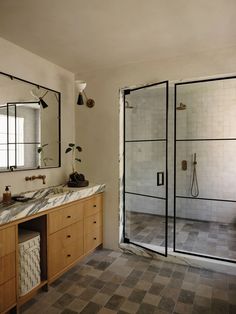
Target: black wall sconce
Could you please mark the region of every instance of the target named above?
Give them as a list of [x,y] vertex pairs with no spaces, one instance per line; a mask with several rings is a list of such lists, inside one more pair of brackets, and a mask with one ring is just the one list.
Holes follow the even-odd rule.
[[[96,102],[92,99],[87,97],[87,96],[84,90],[86,87],[87,83],[85,81],[77,80],[75,82],[78,92],[77,105],[82,105],[86,104],[86,106],[90,108],[94,107],[95,103]],[[84,99],[85,97],[85,101]]]
[[39,103],[42,107],[44,109],[48,107],[48,105],[43,99],[46,95],[48,92],[47,90],[44,94],[44,95],[40,97],[37,95],[35,90],[31,90],[31,94],[34,98],[38,100]]
[[48,105],[43,99],[46,95],[48,92],[47,90],[46,93],[41,97],[39,97],[39,102],[43,109],[47,108],[48,106]]

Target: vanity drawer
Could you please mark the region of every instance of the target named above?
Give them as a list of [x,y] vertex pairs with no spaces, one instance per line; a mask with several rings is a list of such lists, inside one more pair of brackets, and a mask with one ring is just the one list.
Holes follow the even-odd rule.
[[62,248],[64,249],[58,250],[53,250],[53,255],[49,255],[49,279],[61,272],[64,268],[68,266],[75,261],[81,256],[83,255],[83,239],[81,238],[78,242],[74,242],[67,247]]
[[50,278],[58,273],[64,269],[64,268],[72,263],[81,256],[83,255],[83,223],[84,222],[80,221],[76,223],[53,234],[49,236],[49,276]]
[[98,194],[96,195],[84,202],[84,216],[87,217],[93,215],[98,212],[102,210],[103,197],[102,194]]
[[0,286],[0,312],[3,312],[12,306],[16,303],[16,288],[15,284],[16,282],[16,278],[14,278],[1,285]]
[[15,252],[14,252],[2,257],[0,257],[0,285],[4,283],[14,277],[15,277],[16,268],[15,265]]
[[16,249],[16,238],[15,227],[13,226],[14,227],[9,227],[0,231],[0,257],[7,255],[12,252],[14,252]]
[[102,227],[96,227],[98,228],[93,228],[95,229],[91,232],[87,234],[85,234],[84,239],[84,243],[85,251],[86,253],[95,248],[102,243]]
[[50,250],[55,251],[60,251],[60,250],[65,248],[74,242],[77,242],[81,240],[79,239],[83,239],[83,221],[79,221],[79,222],[73,224],[49,236],[49,240]]
[[84,230],[85,234],[91,233],[92,231],[98,227],[101,227],[102,225],[102,219],[103,219],[102,215],[102,211],[99,211],[99,212],[95,214],[85,218],[84,223]]
[[48,214],[49,220],[49,234],[51,234],[68,226],[78,221],[83,219],[83,209],[84,203],[85,202],[81,201],[68,206]]

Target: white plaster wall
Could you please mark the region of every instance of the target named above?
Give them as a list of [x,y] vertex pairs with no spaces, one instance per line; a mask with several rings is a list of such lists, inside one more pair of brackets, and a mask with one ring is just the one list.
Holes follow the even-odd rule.
[[69,142],[74,141],[74,131],[75,127],[74,118],[75,109],[74,96],[74,74],[38,56],[4,39],[0,38],[0,67],[1,71],[12,75],[50,88],[61,92],[61,128],[62,132],[61,136],[62,142],[62,167],[53,169],[44,169],[28,171],[24,171],[9,173],[0,173],[0,198],[5,185],[12,185],[11,189],[13,193],[30,190],[37,188],[43,187],[41,180],[32,182],[25,182],[24,177],[30,175],[46,174],[46,186],[64,183],[70,171],[70,162],[68,156],[64,155],[65,148]]
[[[88,96],[95,98],[96,104],[94,108],[90,109],[85,106],[79,107],[76,114],[76,138],[83,148],[81,169],[86,175],[89,180],[103,182],[107,184],[105,199],[104,228],[104,247],[116,249],[118,247],[119,231],[119,89],[125,87],[154,82],[162,81],[167,79],[174,80],[204,77],[212,75],[220,75],[226,73],[231,73],[236,71],[236,48],[233,47],[228,49],[208,52],[171,59],[131,64],[111,69],[105,69],[97,72],[89,73],[81,73],[77,75],[77,78],[86,80],[87,84],[86,92]],[[173,180],[169,182],[169,195],[173,195]],[[169,124],[169,133],[173,135],[173,124]],[[169,142],[171,155],[173,152],[173,142]],[[169,164],[169,172],[173,174],[173,164]],[[170,107],[170,121],[173,121],[173,112]],[[170,209],[173,209],[173,198],[170,198]]]

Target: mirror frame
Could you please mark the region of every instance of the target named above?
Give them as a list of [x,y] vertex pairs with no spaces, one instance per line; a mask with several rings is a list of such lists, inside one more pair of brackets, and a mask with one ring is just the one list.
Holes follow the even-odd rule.
[[8,78],[12,80],[17,80],[26,83],[30,85],[35,86],[38,88],[42,88],[52,92],[54,92],[58,94],[58,141],[58,166],[43,167],[41,168],[37,167],[35,168],[17,169],[17,170],[12,167],[11,167],[8,169],[0,171],[0,173],[5,173],[22,171],[39,170],[49,169],[56,168],[60,168],[61,166],[61,93],[57,91],[39,84],[23,79],[20,78],[7,73],[3,72],[0,71],[0,75],[7,76]]

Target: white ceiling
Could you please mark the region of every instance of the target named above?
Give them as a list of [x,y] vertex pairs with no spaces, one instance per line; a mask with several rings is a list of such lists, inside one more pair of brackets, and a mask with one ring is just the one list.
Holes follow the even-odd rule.
[[136,62],[176,57],[204,51],[236,46],[236,0],[0,0],[0,36],[41,56],[75,73],[79,73]]

